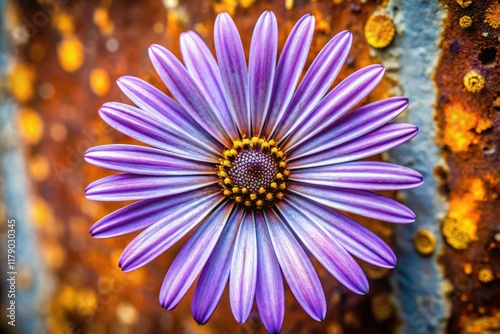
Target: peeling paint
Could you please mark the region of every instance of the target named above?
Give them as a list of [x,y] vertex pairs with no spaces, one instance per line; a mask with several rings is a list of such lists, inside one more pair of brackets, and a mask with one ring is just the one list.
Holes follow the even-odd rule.
[[439,146],[432,144],[435,136],[435,125],[433,121],[434,104],[437,95],[436,90],[429,78],[437,63],[439,52],[438,48],[442,24],[444,17],[444,9],[439,2],[421,2],[409,0],[392,0],[387,8],[395,11],[394,18],[397,30],[402,32],[396,38],[390,52],[396,55],[397,71],[390,73],[398,82],[403,94],[410,99],[409,110],[403,118],[419,127],[419,135],[406,144],[390,151],[388,155],[390,160],[396,163],[409,166],[419,171],[424,177],[424,184],[417,188],[399,193],[403,202],[407,203],[417,216],[416,222],[410,225],[396,227],[395,241],[398,258],[398,265],[395,269],[393,279],[397,308],[402,321],[399,333],[441,333],[445,331],[447,315],[449,311],[445,301],[443,275],[437,263],[438,251],[424,258],[414,247],[408,248],[413,242],[414,235],[423,228],[430,233],[436,241],[436,249],[440,249],[442,245],[439,225],[446,212],[447,204],[437,191],[438,185],[434,177],[434,168],[442,162]]

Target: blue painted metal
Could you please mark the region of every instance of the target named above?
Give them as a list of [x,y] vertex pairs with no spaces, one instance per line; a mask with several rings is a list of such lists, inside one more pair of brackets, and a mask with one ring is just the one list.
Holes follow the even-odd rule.
[[[22,146],[15,129],[17,129],[16,108],[12,100],[5,91],[0,93],[0,180],[3,191],[3,199],[6,209],[7,219],[15,219],[16,246],[15,250],[17,278],[16,282],[19,282],[19,275],[20,271],[28,272],[31,278],[29,286],[21,288],[18,283],[16,289],[16,327],[6,325],[5,307],[2,313],[2,327],[18,333],[38,333],[43,331],[42,316],[40,309],[44,292],[47,288],[47,273],[43,266],[38,249],[34,225],[30,220],[28,212],[29,198],[29,185],[26,173],[25,162]],[[11,53],[16,51],[13,47],[12,40],[9,40],[5,27],[5,16],[6,12],[4,8],[6,1],[0,0],[0,77],[8,78],[8,67]],[[4,254],[7,249],[6,236],[2,234],[1,253]],[[9,271],[7,267],[7,259],[2,257],[3,264],[2,277]],[[2,279],[2,285],[5,289],[6,279]],[[5,226],[7,222],[2,222]],[[7,297],[2,295],[2,299]]]
[[[436,133],[436,125],[434,121],[434,105],[437,95],[432,76],[439,57],[439,42],[445,10],[439,1],[392,0],[387,8],[394,16],[398,35],[390,52],[394,56],[392,64],[395,70],[393,74],[398,81],[403,94],[410,99],[410,107],[405,116],[407,121],[419,127],[419,135],[408,143],[389,152],[388,156],[390,160],[396,163],[409,166],[421,172],[426,183],[415,189],[401,192],[401,198],[416,214],[417,218],[414,224],[395,227],[395,245],[398,258],[398,264],[392,276],[397,309],[403,323],[398,332],[415,334],[424,333],[444,333],[449,310],[444,295],[443,276],[438,264],[438,253],[442,245],[440,229],[440,223],[447,210],[447,203],[438,193],[438,185],[434,176],[434,168],[441,163],[440,151],[435,141]],[[416,251],[413,241],[416,232],[421,229],[426,229],[434,235],[437,242],[435,252],[429,256],[421,255]]]

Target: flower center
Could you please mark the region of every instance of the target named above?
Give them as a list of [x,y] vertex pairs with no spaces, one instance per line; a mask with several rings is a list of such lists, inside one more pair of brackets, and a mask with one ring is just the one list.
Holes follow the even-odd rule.
[[245,206],[251,208],[261,209],[267,206],[272,206],[275,201],[283,199],[286,186],[286,179],[290,172],[286,168],[285,156],[274,140],[266,140],[262,138],[253,137],[250,139],[246,138],[239,140],[233,142],[233,148],[224,150],[223,155],[218,166],[220,181],[219,183],[223,191],[224,195]]

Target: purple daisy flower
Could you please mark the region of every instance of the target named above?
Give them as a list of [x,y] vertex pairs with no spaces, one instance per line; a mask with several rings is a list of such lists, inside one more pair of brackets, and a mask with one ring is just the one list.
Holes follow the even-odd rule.
[[105,103],[99,111],[102,118],[115,129],[150,146],[108,145],[91,148],[84,157],[88,163],[124,173],[107,177],[89,184],[86,190],[87,199],[102,201],[140,200],[104,217],[91,228],[92,236],[100,238],[117,236],[144,229],[123,251],[119,264],[124,271],[134,270],[150,262],[195,228],[168,271],[160,291],[160,304],[168,310],[174,309],[199,275],[192,303],[192,313],[198,323],[206,323],[214,311],[228,281],[231,307],[236,320],[241,323],[248,318],[255,299],[263,324],[270,333],[281,331],[285,308],[283,276],[299,304],[313,319],[323,320],[326,312],[326,300],[319,278],[309,258],[309,252],[340,282],[355,293],[362,294],[368,292],[368,281],[354,257],[381,267],[392,268],[396,263],[396,256],[379,237],[337,210],[394,223],[410,223],[416,218],[409,208],[370,190],[394,190],[415,187],[422,183],[422,175],[408,168],[384,162],[352,161],[378,154],[405,142],[417,134],[417,128],[409,123],[388,123],[407,108],[408,102],[404,97],[389,98],[348,112],[367,96],[382,78],[385,69],[379,65],[368,66],[354,73],[328,92],[349,52],[353,36],[347,31],[339,33],[320,52],[296,88],[307,57],[315,25],[313,16],[307,15],[300,19],[291,32],[276,65],[278,32],[276,18],[272,12],[264,12],[257,22],[250,47],[249,63],[247,67],[240,36],[230,16],[222,13],[216,18],[214,35],[217,61],[197,34],[191,31],[181,34],[180,43],[184,65],[169,51],[158,45],[151,46],[149,53],[152,63],[175,100],[138,78],[122,76],[117,84],[138,107],[117,103]]

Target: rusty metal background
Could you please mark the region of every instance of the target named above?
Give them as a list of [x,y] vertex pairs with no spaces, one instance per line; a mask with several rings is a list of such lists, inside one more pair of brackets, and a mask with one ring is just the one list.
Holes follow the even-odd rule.
[[295,21],[306,13],[313,13],[317,23],[308,65],[332,36],[345,29],[353,31],[354,43],[347,61],[336,82],[370,63],[381,63],[388,69],[385,78],[364,103],[396,95],[409,96],[410,108],[402,117],[420,127],[419,137],[379,158],[415,167],[425,176],[425,185],[414,190],[390,194],[406,203],[418,214],[416,224],[397,227],[368,219],[361,220],[394,248],[400,262],[393,271],[361,263],[370,280],[370,292],[364,296],[353,295],[316,263],[329,305],[326,319],[319,323],[309,318],[286,290],[287,309],[282,333],[500,333],[499,197],[500,189],[500,5],[498,1],[460,0],[437,1],[389,0],[281,0],[149,0],[145,1],[13,0],[2,2],[1,14],[4,30],[1,37],[0,152],[2,189],[0,219],[15,218],[18,223],[18,323],[14,329],[2,321],[0,329],[23,333],[266,333],[255,311],[244,325],[233,321],[226,292],[212,319],[204,326],[197,325],[190,315],[191,290],[175,311],[167,312],[158,304],[158,294],[165,272],[182,245],[178,245],[145,267],[124,275],[117,266],[118,255],[133,236],[110,239],[92,239],[87,231],[94,222],[124,203],[95,203],[84,199],[85,185],[110,173],[83,162],[83,152],[93,145],[133,142],[100,121],[97,111],[104,101],[127,101],[114,82],[122,75],[138,76],[166,91],[147,58],[147,49],[151,43],[162,44],[180,57],[178,37],[183,30],[194,29],[213,47],[212,30],[216,14],[225,10],[233,16],[248,53],[252,28],[261,12],[272,9],[278,18],[280,50]]

